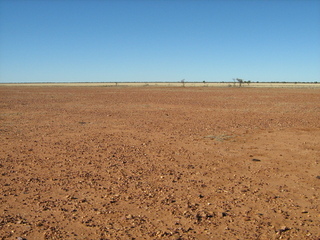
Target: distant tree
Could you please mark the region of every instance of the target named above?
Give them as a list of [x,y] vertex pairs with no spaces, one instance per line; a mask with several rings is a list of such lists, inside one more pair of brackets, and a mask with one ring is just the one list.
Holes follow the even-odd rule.
[[238,81],[239,85],[239,87],[241,87],[244,81],[243,79],[237,78],[235,79]]
[[183,87],[185,87],[185,79],[182,79],[181,82]]
[[206,81],[203,81],[204,86],[206,86]]
[[235,88],[236,81],[235,77],[234,79],[233,77],[233,83],[234,81],[233,85]]

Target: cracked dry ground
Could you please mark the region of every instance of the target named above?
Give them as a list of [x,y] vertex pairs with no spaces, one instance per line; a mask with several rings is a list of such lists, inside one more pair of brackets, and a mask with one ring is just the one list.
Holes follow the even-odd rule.
[[320,208],[319,204],[320,186],[320,91],[316,89],[193,88],[38,87],[0,87],[0,182],[0,239],[99,239],[320,239]]

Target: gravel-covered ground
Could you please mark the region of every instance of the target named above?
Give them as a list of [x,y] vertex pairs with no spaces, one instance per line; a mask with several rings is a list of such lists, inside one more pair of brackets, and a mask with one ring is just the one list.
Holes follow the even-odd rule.
[[107,87],[3,87],[0,92],[0,239],[139,239],[320,239],[320,89],[191,88]]

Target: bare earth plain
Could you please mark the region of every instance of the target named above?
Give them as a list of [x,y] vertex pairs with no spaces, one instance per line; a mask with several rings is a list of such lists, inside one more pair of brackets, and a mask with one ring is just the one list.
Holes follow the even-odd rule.
[[125,87],[91,87],[1,86],[0,94],[0,239],[206,239],[320,239],[320,89],[239,88]]

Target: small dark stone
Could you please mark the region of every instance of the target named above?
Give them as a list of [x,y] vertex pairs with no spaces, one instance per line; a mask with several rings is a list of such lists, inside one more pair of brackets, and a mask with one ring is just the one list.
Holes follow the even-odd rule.
[[259,159],[254,159],[256,158],[252,159],[252,161],[258,162],[262,161]]
[[220,214],[219,212],[220,217],[225,217],[229,215],[225,212],[221,212]]
[[315,178],[320,179],[320,175]]
[[285,232],[289,230],[292,230],[286,226],[282,226],[278,231],[278,232],[282,233],[280,232]]

